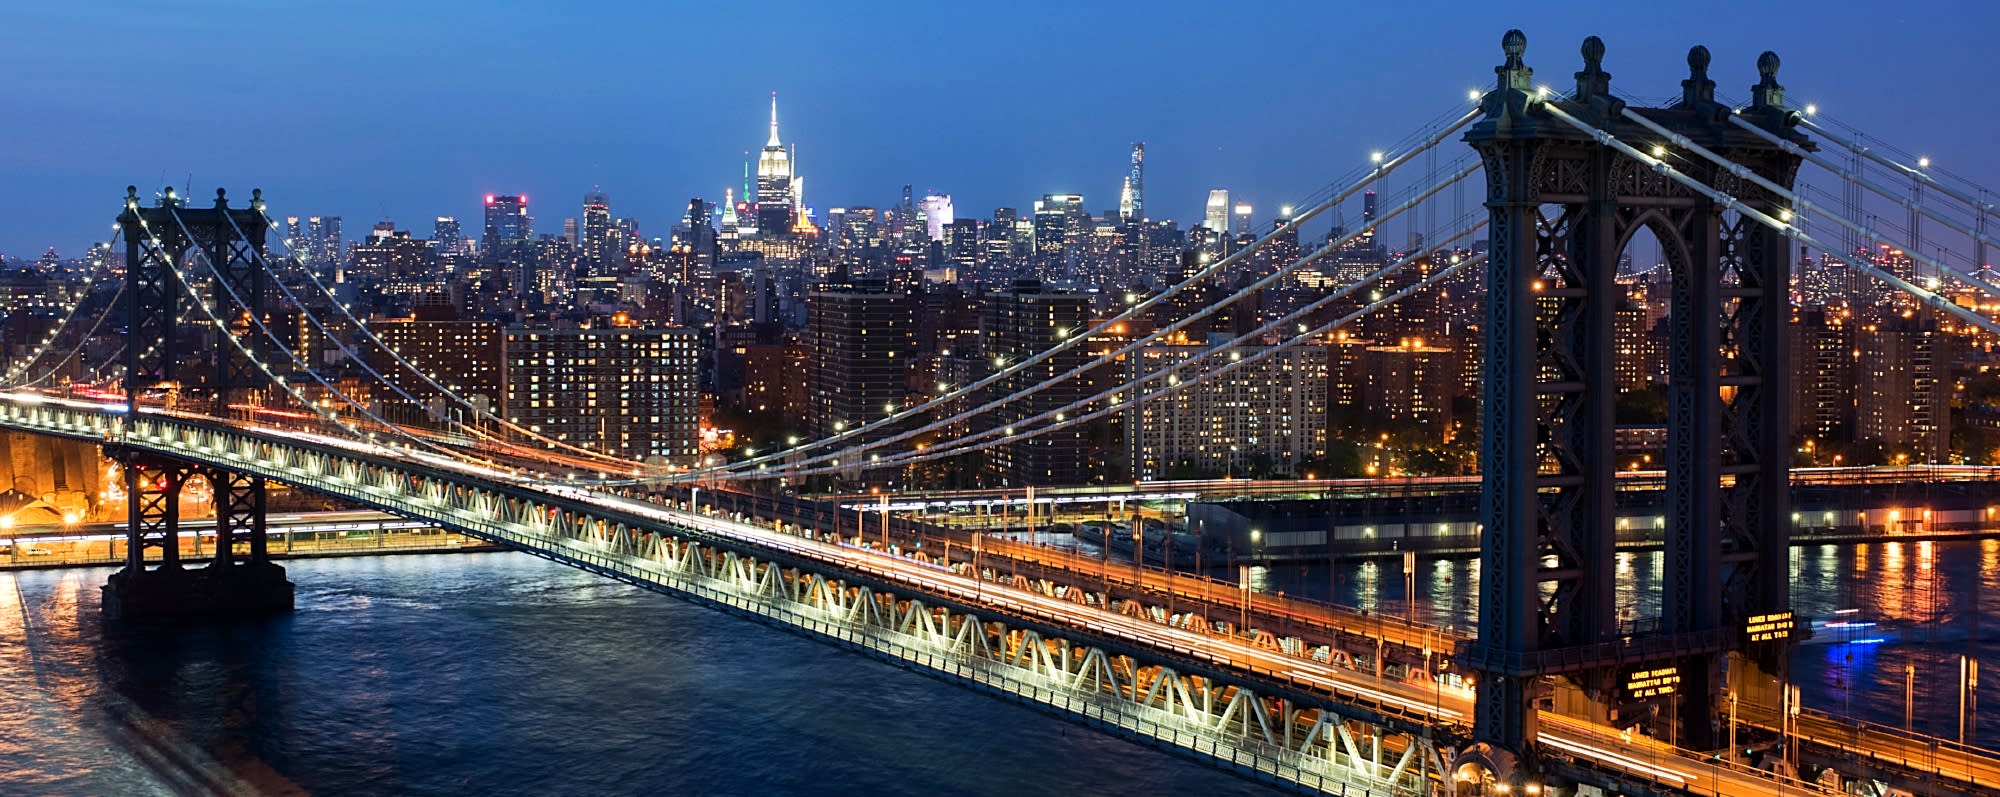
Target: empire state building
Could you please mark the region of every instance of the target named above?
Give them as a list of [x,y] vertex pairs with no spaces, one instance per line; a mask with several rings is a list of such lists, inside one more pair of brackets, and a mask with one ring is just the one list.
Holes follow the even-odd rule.
[[772,96],[769,138],[758,159],[756,199],[756,227],[766,234],[778,234],[792,229],[797,199],[792,153],[779,141],[776,92]]

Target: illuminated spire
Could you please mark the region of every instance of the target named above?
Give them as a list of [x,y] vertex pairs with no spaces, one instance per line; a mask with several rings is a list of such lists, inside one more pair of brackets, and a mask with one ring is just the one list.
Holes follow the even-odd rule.
[[766,146],[769,147],[781,147],[778,131],[777,106],[777,95],[773,90],[771,100],[770,136]]

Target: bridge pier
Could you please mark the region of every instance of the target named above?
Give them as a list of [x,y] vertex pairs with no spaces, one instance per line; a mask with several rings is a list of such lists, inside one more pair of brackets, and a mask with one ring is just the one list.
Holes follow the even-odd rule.
[[[283,568],[270,560],[265,546],[265,484],[263,478],[216,469],[198,469],[185,463],[128,450],[114,450],[113,455],[123,463],[127,506],[126,566],[112,575],[102,589],[102,608],[107,618],[138,621],[209,617],[252,617],[292,611],[294,589]],[[180,493],[190,477],[198,475],[208,480],[214,494],[217,526],[214,556],[206,566],[191,569],[182,565],[180,547]],[[151,548],[160,550],[158,566],[148,568],[147,553]],[[249,551],[240,557],[235,548],[245,542]]]

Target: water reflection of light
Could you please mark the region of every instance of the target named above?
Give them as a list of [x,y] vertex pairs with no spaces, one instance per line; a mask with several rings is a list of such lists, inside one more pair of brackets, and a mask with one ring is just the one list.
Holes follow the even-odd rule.
[[1891,542],[1883,546],[1880,571],[1870,581],[1856,581],[1856,587],[1872,587],[1872,610],[1882,616],[1899,619],[1906,618],[1911,608],[1908,591],[1912,582],[1905,569],[1908,565],[1903,543]]
[[1357,596],[1360,609],[1378,610],[1381,604],[1379,591],[1380,569],[1373,560],[1364,561],[1356,575]]
[[1933,541],[1919,541],[1916,545],[1918,558],[1917,562],[1919,570],[1927,573],[1933,570],[1935,550]]
[[18,582],[14,573],[0,574],[0,641],[7,641],[11,645],[11,640],[20,639],[24,645],[26,633],[24,608],[21,604],[21,595]]
[[2000,576],[2000,540],[1987,539],[1980,542],[1981,561],[1979,573],[1986,577]]
[[1251,565],[1246,568],[1245,582],[1253,592],[1269,592],[1271,574],[1270,567],[1263,565]]
[[1620,575],[1629,575],[1632,571],[1633,554],[1624,552],[1616,554],[1616,572]]

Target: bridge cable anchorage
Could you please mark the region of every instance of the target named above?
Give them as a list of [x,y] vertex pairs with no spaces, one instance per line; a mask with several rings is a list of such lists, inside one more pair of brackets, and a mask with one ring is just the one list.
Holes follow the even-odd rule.
[[[1240,358],[1231,358],[1213,370],[1204,371],[1190,379],[1178,380],[1127,401],[1118,399],[1118,394],[1156,380],[1171,377],[1172,373],[1228,351],[1247,339],[1253,339],[1311,312],[1312,307],[1267,323],[1264,327],[1182,362],[1169,365],[1093,396],[1021,421],[1007,429],[987,429],[941,445],[914,452],[906,452],[860,465],[867,468],[898,466],[988,449],[1015,440],[1035,437],[1129,409],[1133,405],[1174,393],[1258,362],[1380,310],[1470,266],[1485,262],[1486,256],[1482,254],[1453,263],[1400,290],[1343,317],[1308,330]],[[1315,303],[1319,307],[1350,294],[1365,284],[1394,274],[1428,252],[1410,255],[1375,272],[1367,278]],[[1066,413],[1110,397],[1111,404],[1070,418]],[[1437,243],[1438,247],[1469,235],[1484,224],[1483,220]],[[790,472],[786,475],[813,475],[844,470],[838,465]],[[724,475],[724,479],[763,478],[763,473]],[[1019,425],[1040,422],[1054,417],[1053,424],[1023,429]]]
[[1276,240],[1279,234],[1292,231],[1305,222],[1361,191],[1484,115],[1484,110],[1476,108],[1461,115],[1411,150],[1387,157],[1335,196],[1312,206],[1285,225],[1258,238],[1250,245],[1204,267],[1168,289],[1127,307],[1113,316],[1044,350],[963,387],[845,431],[766,454],[724,465],[692,469],[665,481],[680,481],[702,478],[712,474],[754,467],[867,434],[916,415],[938,409],[958,399],[1043,362],[1178,294]]
[[[476,417],[487,419],[504,428],[547,445],[624,466],[633,466],[639,463],[558,440],[523,427],[480,406],[439,382],[425,371],[412,363],[384,341],[362,320],[353,315],[344,303],[340,302],[314,273],[288,251],[283,260],[293,265],[315,288],[368,342],[387,354],[401,367],[408,370],[457,405],[472,410]],[[459,425],[477,436],[507,444],[509,443],[475,426],[468,427],[460,420]],[[267,271],[275,280],[280,276],[264,255],[260,252],[258,256]],[[273,230],[277,229],[277,222],[266,217]],[[374,373],[377,378],[387,381],[380,373]]]
[[[253,261],[266,270],[285,298],[327,339],[333,342],[339,352],[362,368],[365,372],[413,405],[422,407],[423,403],[399,384],[387,378],[369,364],[352,349],[347,342],[337,335],[296,295],[279,274],[270,269],[269,262],[252,248]],[[248,238],[232,217],[229,222],[239,238]],[[469,459],[460,453],[457,458],[488,465],[497,464],[487,460]],[[415,437],[408,431],[398,427],[398,431],[406,437]],[[349,314],[347,320],[359,327],[359,321]],[[382,423],[388,423],[372,413],[368,413],[371,418]],[[338,308],[340,303],[329,295],[329,299]],[[461,421],[460,428],[468,428]]]
[[[1277,269],[1228,296],[1208,304],[1190,316],[1158,329],[1113,351],[1102,354],[1063,373],[1008,395],[920,427],[836,451],[807,457],[800,461],[755,472],[757,478],[783,475],[789,470],[832,460],[849,458],[867,451],[918,437],[990,411],[1011,402],[1046,390],[1068,379],[1077,377],[1138,350],[1217,312],[1373,231],[1391,219],[1422,204],[1435,195],[1465,179],[1481,167],[1476,159],[1468,155],[1458,159],[1464,165],[1443,181],[1415,192],[1412,198],[1381,214],[1374,220]],[[692,471],[682,478],[697,479],[749,466],[755,460],[748,460],[705,472]],[[1088,338],[1087,332],[1069,340]]]
[[[70,302],[57,326],[48,333],[35,350],[29,353],[8,368],[4,376],[0,376],[0,387],[23,387],[30,386],[46,378],[67,363],[77,353],[74,349],[50,373],[36,379],[18,383],[18,379],[46,354],[69,326],[81,308],[87,301],[94,286],[94,279],[85,275],[83,287]],[[79,348],[95,335],[97,327],[102,324],[103,316],[97,322],[79,344]],[[114,233],[106,247],[114,245],[122,235],[122,229],[114,226]],[[118,291],[110,303],[115,306],[118,297],[122,295],[124,284],[120,280]]]
[[[221,287],[235,307],[243,309],[251,322],[279,350],[285,351],[288,358],[333,395],[384,429],[449,458],[475,463],[480,462],[452,449],[436,445],[382,419],[304,363],[268,326],[261,317],[247,311],[248,305],[223,276],[204,250],[200,251],[200,260],[207,265],[216,285]],[[244,343],[205,301],[195,300],[194,304],[200,306],[222,335],[230,339],[237,349],[267,377],[282,385],[286,384]],[[365,432],[317,404],[305,402],[367,444],[380,445],[372,432]],[[199,240],[178,213],[178,208],[168,204],[165,209],[189,240]],[[175,275],[192,296],[195,292],[193,285],[177,264],[169,264]],[[287,385],[295,400],[305,401],[295,387]],[[142,229],[151,230],[142,222]],[[156,247],[158,243],[156,235],[153,239]]]
[[1544,105],[1544,109],[1550,116],[1595,139],[1602,134],[1609,147],[1641,163],[1651,166],[1667,177],[1738,213],[1800,242],[1832,254],[1850,266],[1921,299],[1935,304],[1972,324],[2000,336],[2000,323],[1944,299],[1941,295],[1911,283],[1872,264],[1828,247],[1794,224],[1781,221],[1742,203],[1735,198],[1681,172],[1657,157],[1647,154],[1552,105]]
[[[1894,203],[1905,210],[1922,215],[1976,242],[2000,249],[2000,239],[1976,229],[1978,222],[1967,224],[1951,218],[1912,198],[1908,193],[1892,191],[1847,170],[1844,166],[1828,160],[1737,116],[1731,116],[1733,123],[1784,149],[1787,153],[1804,159],[1839,176],[1849,184],[1860,186]],[[1982,203],[1934,180],[1924,171],[1906,166],[1829,136],[1828,140],[1853,152],[1908,174],[1917,185],[1938,190],[1967,205],[1977,217],[1991,216],[1993,205]],[[2000,296],[2000,286],[1973,278],[1974,283],[1992,295]],[[1837,222],[1853,230],[1853,222],[1845,217],[1828,214]],[[1904,250],[1916,257],[1922,257],[1916,242]],[[1859,230],[1854,231],[1868,238],[1869,233]],[[1984,264],[1974,263],[1975,269]]]

